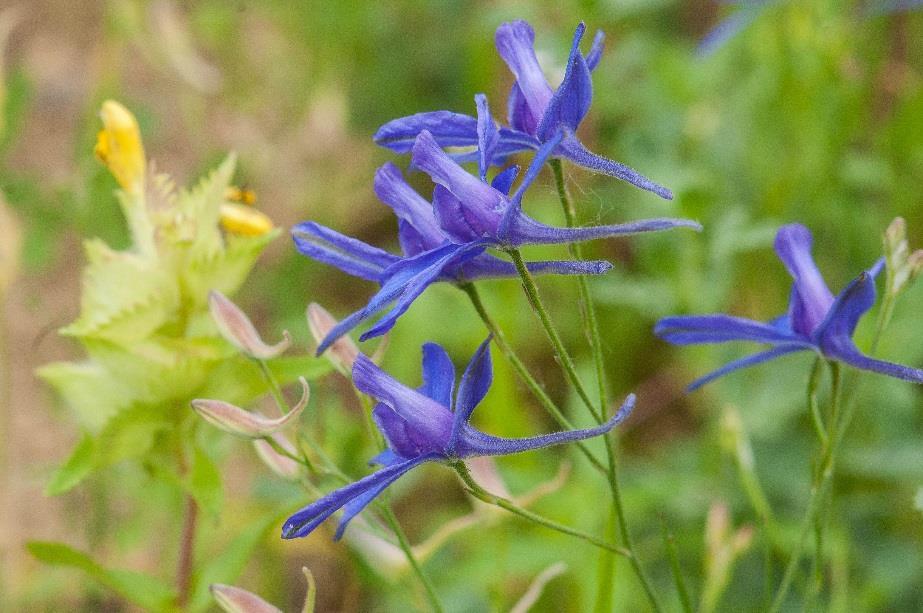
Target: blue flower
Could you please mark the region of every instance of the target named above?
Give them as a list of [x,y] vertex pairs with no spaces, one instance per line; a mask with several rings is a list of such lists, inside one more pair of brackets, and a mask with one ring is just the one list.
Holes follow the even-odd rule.
[[565,136],[559,132],[543,145],[535,156],[522,181],[513,195],[509,197],[507,191],[519,169],[512,167],[499,174],[491,185],[468,173],[440,147],[435,137],[425,130],[417,136],[412,151],[413,165],[427,173],[436,184],[433,196],[435,215],[443,232],[458,246],[490,246],[503,249],[515,248],[530,244],[561,244],[682,227],[701,229],[701,225],[689,220],[664,218],[641,220],[623,224],[570,228],[561,228],[545,225],[524,214],[521,209],[523,195],[538,175],[544,163]]
[[697,48],[697,54],[702,55],[709,55],[751,24],[766,9],[777,0],[730,0],[723,3],[735,6],[738,8],[720,22],[703,37]]
[[[511,263],[485,253],[487,242],[456,244],[449,240],[437,221],[432,204],[426,201],[407,184],[398,168],[389,163],[381,167],[375,174],[374,188],[379,199],[393,209],[399,221],[399,239],[404,256],[395,255],[339,233],[315,222],[304,222],[295,226],[292,231],[295,243],[300,252],[314,259],[335,266],[348,274],[379,283],[382,287],[363,308],[342,320],[318,346],[318,355],[327,349],[331,343],[392,303],[393,307],[371,328],[360,337],[362,341],[383,334],[392,328],[398,318],[431,283],[445,281],[458,284],[481,279],[517,276],[517,271]],[[607,261],[542,261],[528,263],[529,270],[536,274],[603,274],[612,267]]]
[[[588,151],[574,133],[588,111],[592,98],[591,72],[600,61],[604,37],[601,31],[596,33],[589,55],[584,56],[578,47],[585,32],[585,25],[580,22],[575,33],[563,80],[556,90],[552,89],[545,78],[534,51],[534,31],[525,20],[501,24],[496,33],[496,48],[516,79],[509,96],[507,110],[509,127],[493,128],[494,133],[488,157],[482,147],[478,154],[482,178],[487,164],[502,165],[508,156],[516,152],[539,149],[546,143],[561,136],[553,151],[553,156],[565,158],[582,167],[618,178],[667,199],[674,197],[671,192],[625,165]],[[491,117],[476,117],[447,111],[420,113],[390,121],[380,128],[374,138],[377,143],[399,153],[409,152],[413,148],[416,136],[425,130],[431,133],[442,147],[472,147],[480,143],[485,127],[495,124]],[[459,161],[471,161],[472,156],[461,156]]]
[[386,488],[410,470],[426,462],[452,462],[478,456],[507,455],[585,439],[605,434],[626,418],[634,405],[635,395],[629,395],[617,413],[606,423],[597,427],[515,439],[497,437],[481,432],[470,425],[469,420],[474,409],[484,398],[492,382],[492,369],[488,338],[480,346],[466,368],[453,399],[456,372],[443,347],[430,343],[423,346],[423,385],[416,390],[403,385],[360,354],[353,368],[353,381],[358,389],[378,401],[373,410],[374,421],[386,440],[389,447],[371,461],[383,467],[374,473],[326,495],[295,513],[284,523],[282,538],[294,538],[306,536],[340,508],[345,509],[334,538],[339,539],[352,519]]
[[773,348],[732,362],[692,383],[689,387],[691,391],[716,378],[735,370],[767,361],[786,354],[808,350],[815,351],[827,359],[840,361],[860,369],[872,371],[923,384],[923,371],[865,356],[855,346],[852,336],[859,320],[874,304],[876,296],[874,281],[884,265],[883,257],[849,284],[835,298],[827,287],[811,255],[812,239],[810,231],[799,223],[781,227],[775,239],[775,250],[794,280],[787,314],[766,323],[722,314],[668,317],[657,322],[655,333],[669,342],[678,345],[747,341],[769,344]]

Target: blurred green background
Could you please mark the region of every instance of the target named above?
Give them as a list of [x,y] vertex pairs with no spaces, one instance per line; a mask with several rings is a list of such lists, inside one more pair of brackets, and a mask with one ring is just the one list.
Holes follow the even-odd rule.
[[[425,110],[447,109],[474,114],[473,94],[486,92],[499,118],[512,79],[494,50],[493,31],[504,20],[527,18],[536,30],[539,56],[556,84],[577,22],[606,31],[607,47],[594,79],[594,105],[579,134],[593,150],[628,164],[676,192],[671,203],[607,178],[567,169],[584,224],[659,216],[691,217],[706,226],[702,234],[675,232],[588,245],[585,256],[612,260],[614,271],[590,282],[599,306],[613,397],[638,392],[639,408],[619,431],[625,500],[637,545],[666,606],[678,608],[661,531],[661,518],[675,536],[684,575],[698,600],[705,574],[704,525],[712,504],[727,503],[733,526],[753,525],[755,542],[738,560],[719,610],[758,610],[764,603],[759,519],[744,493],[721,424],[722,415],[736,410],[752,443],[757,471],[782,527],[793,543],[808,494],[814,439],[804,400],[811,357],[795,356],[735,374],[689,396],[682,390],[690,380],[752,348],[733,346],[675,349],[653,337],[651,327],[661,315],[721,311],[762,319],[778,316],[787,304],[790,280],[770,249],[776,227],[797,220],[813,229],[818,264],[835,292],[880,255],[881,232],[896,215],[907,218],[911,248],[923,243],[923,12],[866,16],[865,3],[831,0],[774,3],[728,43],[704,58],[696,52],[696,42],[730,10],[714,0],[625,0],[543,3],[484,2],[78,1],[3,3],[0,31],[4,31],[0,164],[3,322],[2,565],[0,610],[131,610],[131,606],[72,570],[45,567],[25,553],[27,539],[61,540],[88,551],[105,564],[171,578],[180,524],[178,494],[137,467],[119,466],[60,498],[44,498],[42,485],[79,436],[73,421],[31,372],[51,360],[78,356],[77,348],[53,333],[77,314],[81,239],[98,235],[117,248],[128,244],[111,177],[92,155],[101,100],[119,99],[139,117],[149,158],[183,184],[213,167],[227,149],[240,154],[239,182],[256,190],[260,206],[282,227],[310,218],[385,248],[396,249],[394,220],[371,192],[374,168],[395,156],[371,143],[373,131],[388,119]],[[869,375],[854,388],[859,410],[840,463],[830,530],[833,605],[847,611],[923,611],[923,514],[913,501],[923,483],[923,406],[919,387]],[[534,610],[590,611],[596,591],[596,550],[511,518],[460,533],[424,565],[451,611],[507,610],[542,569],[563,560],[568,570],[549,584]],[[321,611],[396,611],[423,606],[412,577],[389,579],[346,544],[334,544],[329,525],[300,542],[281,542],[272,528],[236,583],[289,611],[301,606],[303,564],[315,571]],[[237,299],[271,339],[284,327],[309,351],[303,308],[316,300],[340,318],[364,304],[374,287],[298,255],[284,236],[272,245]],[[392,332],[384,366],[411,385],[419,378],[419,345],[439,341],[462,366],[486,333],[461,291],[436,285],[410,309]],[[204,524],[199,556],[216,552],[247,528],[308,501],[303,491],[272,478],[245,444],[216,437],[224,455],[226,502],[221,520]],[[601,532],[607,500],[603,481],[570,449],[500,459],[499,469],[514,494],[552,478],[562,461],[574,462],[567,485],[535,504],[537,511],[587,530]],[[333,375],[315,384],[311,407],[303,421],[350,473],[360,475],[373,452],[343,381]],[[582,425],[588,420],[570,396],[517,282],[485,283],[488,305],[550,391]],[[436,467],[417,471],[394,487],[397,511],[415,543],[471,507],[451,473]],[[474,419],[487,432],[516,436],[555,428],[496,353],[494,387]],[[878,352],[886,360],[923,365],[923,286],[905,294]],[[593,373],[580,325],[574,280],[548,278],[539,284],[588,381]],[[617,610],[645,610],[645,600],[626,563],[618,562],[615,591]],[[563,222],[548,174],[524,203],[530,213],[549,222]],[[856,334],[867,349],[875,311]],[[772,551],[777,582],[786,555]],[[431,185],[415,174],[411,181],[426,195]],[[564,249],[531,253],[562,256]]]

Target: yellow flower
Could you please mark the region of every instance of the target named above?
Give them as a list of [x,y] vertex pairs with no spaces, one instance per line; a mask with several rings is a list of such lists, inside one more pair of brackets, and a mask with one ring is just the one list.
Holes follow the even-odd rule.
[[96,157],[105,164],[123,189],[131,194],[143,190],[146,161],[139,128],[136,119],[128,109],[116,101],[108,100],[102,104],[100,115],[104,127],[98,134],[95,150]]
[[269,217],[255,209],[241,204],[233,203],[223,203],[220,208],[220,222],[225,231],[234,234],[249,236],[258,236],[270,232],[273,228],[273,224]]

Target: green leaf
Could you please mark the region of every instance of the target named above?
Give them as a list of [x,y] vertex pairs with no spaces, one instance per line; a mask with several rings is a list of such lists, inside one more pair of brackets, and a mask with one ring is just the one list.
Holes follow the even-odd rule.
[[56,362],[37,369],[37,375],[51,385],[74,412],[82,426],[91,431],[98,431],[114,416],[122,409],[131,403],[132,393],[122,382],[114,378],[99,364],[92,362]]
[[[215,398],[234,404],[243,406],[268,393],[268,387],[258,366],[253,360],[239,355],[218,365],[212,372],[208,380],[198,394],[201,398]],[[309,381],[313,381],[331,372],[334,368],[327,360],[309,355],[304,356],[282,357],[270,360],[267,364],[281,386],[295,382],[301,376]]]
[[158,579],[138,572],[122,570],[110,570],[100,565],[84,553],[60,543],[34,541],[27,544],[28,551],[39,560],[47,564],[75,568],[83,571],[91,578],[135,604],[149,611],[175,611],[176,594],[173,589]]
[[208,587],[213,583],[233,584],[244,569],[254,548],[268,535],[271,530],[285,519],[288,513],[273,512],[253,522],[228,544],[222,544],[220,552],[206,558],[207,562],[196,568],[193,574],[193,590],[189,608],[192,612],[205,610],[212,602]]
[[923,487],[920,487],[917,492],[914,501],[915,508],[923,513]]
[[86,433],[73,451],[67,461],[56,470],[46,488],[45,496],[56,496],[68,491],[81,482],[94,469],[96,457],[96,446],[94,437]]
[[97,451],[96,469],[111,465],[127,459],[145,455],[154,443],[158,434],[170,428],[172,424],[166,415],[152,407],[144,405],[138,405],[120,413],[106,424],[105,428],[100,432],[97,442]]
[[194,450],[192,467],[187,481],[186,488],[203,510],[211,516],[216,519],[220,513],[223,502],[223,491],[221,477],[218,467],[203,450],[196,446]]

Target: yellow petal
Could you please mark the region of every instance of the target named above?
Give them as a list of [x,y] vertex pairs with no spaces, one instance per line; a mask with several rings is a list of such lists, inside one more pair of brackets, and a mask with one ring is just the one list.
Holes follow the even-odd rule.
[[126,107],[114,100],[107,100],[102,105],[100,115],[104,128],[99,132],[95,149],[96,156],[105,164],[124,190],[135,194],[143,189],[146,161],[139,128],[136,119]]
[[225,195],[225,199],[231,202],[238,202],[247,205],[252,206],[256,204],[257,198],[255,191],[249,188],[245,187],[229,186],[226,190]]
[[226,203],[221,205],[220,212],[220,222],[225,231],[234,234],[249,236],[258,236],[270,232],[273,228],[273,224],[269,217],[258,211],[244,205],[233,203]]

